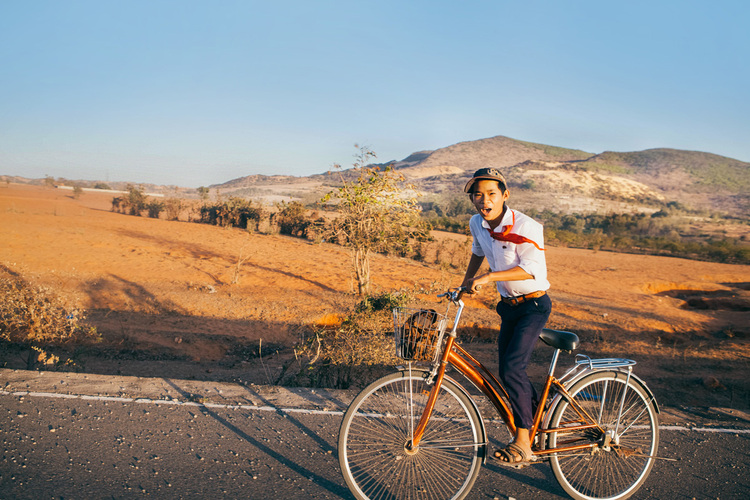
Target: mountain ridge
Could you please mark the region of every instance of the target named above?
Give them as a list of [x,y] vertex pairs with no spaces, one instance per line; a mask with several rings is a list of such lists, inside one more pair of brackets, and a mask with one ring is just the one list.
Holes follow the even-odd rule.
[[[733,217],[750,218],[750,163],[710,153],[666,148],[656,148],[632,152],[607,151],[597,154],[580,150],[523,141],[500,135],[483,139],[460,142],[440,149],[416,151],[403,159],[374,164],[378,166],[391,165],[422,193],[437,196],[462,193],[463,186],[476,169],[493,166],[504,172],[515,200],[520,206],[569,212],[656,212],[669,202],[676,202],[691,209],[719,211]],[[305,177],[283,176],[248,176],[210,187],[254,196],[282,187],[303,197],[299,190],[323,190],[335,184],[335,179],[322,173]],[[341,175],[352,176],[354,172],[343,170]]]
[[[553,210],[559,212],[599,213],[656,212],[672,201],[690,209],[721,213],[730,217],[750,219],[750,163],[706,152],[664,148],[656,148],[630,152],[605,151],[598,154],[579,150],[523,141],[500,135],[483,139],[464,141],[438,149],[415,151],[403,159],[380,163],[373,166],[393,166],[418,190],[428,197],[454,196],[462,194],[464,186],[475,170],[484,167],[500,168],[508,179],[514,206]],[[281,175],[248,175],[208,186],[223,195],[238,196],[268,202],[300,200],[311,203],[336,186],[339,177],[321,173],[307,176]],[[356,174],[351,168],[338,171],[345,178],[353,178]],[[0,180],[23,182],[19,177],[0,176]],[[176,186],[161,186],[164,193],[177,191]],[[185,189],[182,193],[197,196],[197,190]],[[151,191],[157,186],[148,185]]]
[[[559,209],[561,201],[578,199],[581,211],[609,211],[615,208],[607,201],[624,202],[630,206],[619,206],[617,210],[658,211],[658,206],[672,201],[699,210],[718,210],[734,216],[749,217],[750,211],[750,163],[710,153],[666,148],[656,148],[632,152],[605,151],[599,154],[496,136],[492,138],[463,142],[425,154],[417,161],[391,162],[416,186],[429,193],[459,191],[477,168],[495,166],[504,172],[511,188],[533,203],[534,190],[544,192],[547,199],[542,201],[546,208]],[[567,202],[568,210],[576,210],[576,202]]]

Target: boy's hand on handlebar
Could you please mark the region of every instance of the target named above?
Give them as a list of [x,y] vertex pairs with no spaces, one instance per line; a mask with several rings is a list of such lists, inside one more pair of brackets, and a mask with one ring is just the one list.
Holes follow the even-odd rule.
[[440,298],[443,297],[448,297],[452,302],[457,303],[460,301],[461,297],[467,290],[465,287],[461,286],[459,287],[449,288],[446,293],[440,294],[436,296]]
[[470,281],[466,282],[461,286],[462,292],[470,295],[474,295],[481,289],[482,285],[475,280]]

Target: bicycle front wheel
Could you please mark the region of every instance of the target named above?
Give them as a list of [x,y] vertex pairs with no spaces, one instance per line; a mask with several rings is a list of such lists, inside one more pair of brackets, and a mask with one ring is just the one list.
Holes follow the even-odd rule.
[[[569,432],[550,433],[550,447],[595,443],[593,447],[584,450],[561,452],[551,455],[551,464],[555,477],[568,494],[577,499],[626,499],[640,488],[651,470],[658,447],[659,433],[656,405],[649,391],[635,378],[627,379],[627,374],[619,371],[601,371],[585,376],[568,390],[573,398],[591,419],[598,423],[602,430],[597,429]],[[563,398],[553,411],[550,428],[564,428],[582,424],[581,417],[572,404]]]
[[432,387],[426,383],[427,372],[420,370],[405,370],[388,375],[372,383],[356,397],[345,414],[341,426],[338,448],[340,467],[349,488],[358,499],[461,499],[469,492],[479,472],[486,447],[484,441],[480,417],[471,401],[458,386],[447,378],[443,380],[436,404],[422,440],[415,450],[407,446],[420,419]]

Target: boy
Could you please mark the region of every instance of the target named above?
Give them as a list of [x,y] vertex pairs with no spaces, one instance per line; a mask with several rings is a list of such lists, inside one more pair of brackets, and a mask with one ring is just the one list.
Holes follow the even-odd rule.
[[[476,293],[482,285],[495,282],[502,299],[497,303],[497,311],[501,318],[501,326],[498,338],[499,356],[499,375],[508,393],[517,429],[513,442],[503,449],[495,452],[495,457],[503,465],[520,466],[533,460],[529,431],[533,424],[533,407],[537,404],[538,396],[526,373],[526,369],[537,340],[551,312],[551,301],[546,292],[549,288],[544,249],[542,225],[524,214],[508,208],[506,204],[509,194],[504,176],[496,168],[484,168],[475,172],[465,188],[478,213],[471,218],[470,227],[473,238],[472,255],[462,284],[470,295]],[[491,272],[475,276],[486,257]]]

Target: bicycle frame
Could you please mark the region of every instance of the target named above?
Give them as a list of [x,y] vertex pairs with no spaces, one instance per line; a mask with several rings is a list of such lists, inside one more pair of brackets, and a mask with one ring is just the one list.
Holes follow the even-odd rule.
[[[432,413],[448,365],[452,366],[463,375],[490,400],[511,433],[515,435],[517,429],[514,420],[512,412],[503,398],[508,398],[507,393],[500,381],[482,364],[456,343],[456,331],[464,305],[460,299],[454,302],[458,307],[452,330],[449,334],[439,360],[433,364],[432,376],[434,384],[422,415],[413,435],[410,447],[414,448],[419,445]],[[560,349],[555,349],[538,407],[535,414],[533,426],[530,430],[530,437],[533,444],[537,434],[543,435],[555,432],[560,433],[569,433],[589,429],[597,429],[604,435],[604,429],[570,395],[561,380],[557,379],[554,375]],[[560,396],[568,401],[578,414],[579,419],[571,422],[565,422],[566,426],[557,428],[540,428],[542,420],[547,412],[545,404],[553,388]],[[582,444],[567,443],[563,446],[558,446],[552,449],[544,449],[540,446],[533,450],[534,455],[541,455],[578,450],[596,447],[596,443],[589,442]],[[563,379],[569,376],[573,370],[564,374]],[[584,368],[584,373],[595,369],[592,364],[591,370]],[[554,407],[550,404],[550,411]]]

